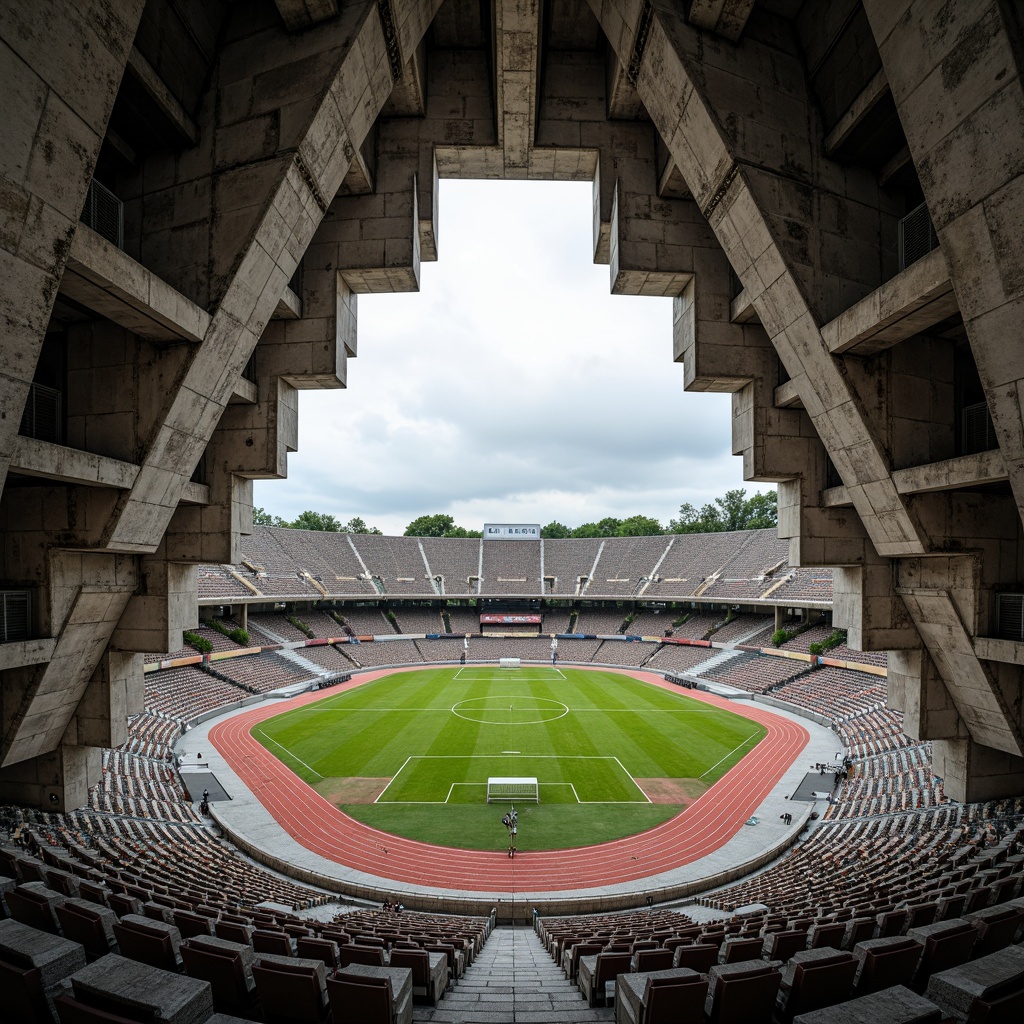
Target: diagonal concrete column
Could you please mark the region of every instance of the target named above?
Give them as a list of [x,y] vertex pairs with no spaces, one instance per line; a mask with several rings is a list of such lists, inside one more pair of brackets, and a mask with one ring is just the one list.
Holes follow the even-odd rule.
[[[214,432],[238,378],[298,262],[346,174],[355,151],[365,137],[402,70],[401,53],[415,49],[440,0],[421,3],[363,4],[350,8],[338,23],[323,28],[338,35],[339,55],[305,123],[294,134],[294,143],[284,156],[267,156],[261,167],[261,178],[270,185],[253,213],[251,184],[245,175],[220,180],[221,221],[233,221],[244,240],[231,260],[220,258],[221,265],[235,268],[218,285],[221,297],[205,337],[175,389],[168,396],[160,426],[146,452],[137,480],[108,524],[103,543],[112,550],[148,553],[166,528],[183,488]],[[383,7],[389,12],[385,21],[380,17]]]
[[[878,553],[892,555],[925,553],[930,542],[892,483],[887,455],[841,362],[832,357],[819,328],[849,302],[877,286],[879,270],[830,259],[841,247],[840,236],[822,231],[817,213],[827,203],[851,207],[879,222],[881,198],[866,180],[846,184],[843,173],[829,168],[812,140],[813,108],[803,84],[797,54],[769,54],[761,43],[744,42],[746,81],[736,73],[736,47],[689,27],[678,4],[652,4],[647,0],[590,0],[592,7],[698,203],[747,291],[814,425],[848,487],[851,498]],[[755,94],[757,118],[732,113],[739,88]]]
[[864,4],[952,280],[1018,508],[1024,508],[1024,372],[1020,331],[1024,310],[1024,253],[1021,246],[1021,224],[1024,217],[1024,88],[1020,5],[996,1],[937,4],[929,0],[865,0]]
[[4,342],[0,358],[0,491],[7,473],[50,314],[145,0],[62,0],[44,15],[36,5],[7,0],[0,5],[0,77],[7,85],[4,143],[0,150],[0,324]]

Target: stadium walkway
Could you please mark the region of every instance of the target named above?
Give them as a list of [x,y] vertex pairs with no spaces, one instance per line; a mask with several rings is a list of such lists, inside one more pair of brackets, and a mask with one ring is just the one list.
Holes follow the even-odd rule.
[[496,927],[475,961],[452,991],[448,992],[436,1007],[415,1007],[413,1021],[440,1024],[540,1024],[615,1021],[615,1008],[588,1008],[577,987],[569,983],[543,947],[537,934],[529,927]]

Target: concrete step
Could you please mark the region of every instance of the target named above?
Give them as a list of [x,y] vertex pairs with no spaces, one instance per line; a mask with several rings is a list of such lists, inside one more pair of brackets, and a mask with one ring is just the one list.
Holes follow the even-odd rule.
[[609,1022],[615,1019],[614,1007],[590,1009],[576,986],[569,983],[543,947],[537,934],[528,927],[498,927],[492,932],[479,956],[456,986],[446,994],[437,1007],[415,1007],[413,1021],[438,1024],[572,1024],[579,1022]]

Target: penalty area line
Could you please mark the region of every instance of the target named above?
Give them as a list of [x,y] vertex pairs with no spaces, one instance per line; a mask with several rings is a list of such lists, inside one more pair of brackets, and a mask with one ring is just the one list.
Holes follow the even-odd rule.
[[258,733],[265,739],[274,744],[286,753],[290,757],[321,779],[326,778],[295,755],[287,748],[271,737],[269,737],[261,728]]
[[730,757],[753,739],[758,734],[754,732],[734,748],[698,778],[698,780],[702,779]]

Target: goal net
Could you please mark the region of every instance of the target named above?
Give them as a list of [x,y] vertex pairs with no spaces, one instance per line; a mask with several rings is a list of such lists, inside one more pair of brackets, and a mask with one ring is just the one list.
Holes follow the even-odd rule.
[[539,785],[536,777],[489,777],[487,784],[487,803],[509,801],[531,801],[539,803]]
[[500,669],[511,670],[518,670],[521,666],[521,659],[517,657],[501,657],[499,663]]

